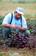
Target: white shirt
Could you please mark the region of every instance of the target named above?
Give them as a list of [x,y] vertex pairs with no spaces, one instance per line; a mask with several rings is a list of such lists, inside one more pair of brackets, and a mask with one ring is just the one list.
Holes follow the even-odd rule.
[[[9,24],[11,20],[11,13],[8,13],[3,20],[2,24]],[[21,22],[19,18],[19,20],[16,20],[14,14],[13,17],[11,24],[16,24],[17,26],[21,26]],[[25,19],[23,15],[22,17],[22,27],[27,29],[27,24]]]

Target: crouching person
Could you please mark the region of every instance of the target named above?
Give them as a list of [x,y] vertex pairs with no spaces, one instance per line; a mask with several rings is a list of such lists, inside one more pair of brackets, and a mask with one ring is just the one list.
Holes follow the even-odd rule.
[[15,13],[8,13],[3,20],[2,25],[4,27],[3,30],[3,35],[4,39],[10,38],[9,37],[9,33],[11,33],[10,27],[12,29],[18,29],[20,31],[24,31],[24,33],[29,35],[30,34],[27,29],[27,24],[25,19],[23,15],[24,14],[23,9],[24,8],[19,8],[21,7],[17,8],[16,9],[14,12]]

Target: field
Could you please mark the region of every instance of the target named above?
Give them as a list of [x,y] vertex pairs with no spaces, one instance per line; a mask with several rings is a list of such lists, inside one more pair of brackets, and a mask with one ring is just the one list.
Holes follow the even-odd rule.
[[[0,2],[0,16],[4,16],[5,15],[9,12],[13,12],[11,11],[15,10],[16,7],[21,7],[25,8],[25,10],[24,14],[25,18],[29,19],[33,19],[31,20],[36,19],[36,3],[23,3],[25,4],[20,3],[22,4],[18,3],[20,4],[16,3],[6,2]],[[27,48],[19,49],[13,48],[9,49],[11,48],[4,50],[6,49],[1,49],[1,46],[0,49],[0,56],[36,56],[36,48],[32,48],[32,49]]]
[[[36,3],[23,3],[23,4],[22,3],[21,4],[20,3],[18,4],[18,3],[11,3],[11,2],[0,2],[0,16],[3,16],[9,12],[11,12],[14,11],[16,7],[23,7],[24,8],[24,15],[26,18],[30,18],[30,19],[32,18],[32,19],[36,19]],[[30,18],[30,17],[32,17]]]
[[14,48],[6,50],[1,50],[0,52],[0,56],[36,56],[36,48],[32,49],[27,48],[19,49]]

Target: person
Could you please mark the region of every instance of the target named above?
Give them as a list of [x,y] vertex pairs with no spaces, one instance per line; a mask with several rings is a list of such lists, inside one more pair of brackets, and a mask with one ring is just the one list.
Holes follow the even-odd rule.
[[[23,47],[27,43],[27,39],[26,38],[24,38],[24,34],[26,35],[29,35],[29,31],[27,30],[28,29],[26,20],[23,15],[24,15],[24,9],[23,8],[20,8],[20,7],[16,8],[16,10],[13,13],[9,13],[4,18],[2,23],[2,26],[3,26],[3,38],[4,38],[4,40],[6,40],[5,42],[6,42],[6,44],[8,43],[8,46],[11,46],[12,45],[16,47]],[[23,33],[22,34],[19,33],[17,35],[14,36],[14,35],[13,36],[9,36],[9,34],[11,34],[11,32],[15,31],[16,28],[16,32],[19,32],[20,31],[20,32],[24,32],[24,34]],[[13,29],[13,30],[12,29]],[[8,40],[8,41],[7,41]],[[13,41],[12,40],[13,40]]]
[[[25,18],[23,16],[24,12],[23,14],[23,9],[19,7],[18,9],[17,7],[14,13],[13,18],[11,23],[10,25],[11,17],[11,13],[10,13],[7,15],[5,17],[2,23],[2,24],[4,27],[13,28],[18,28],[19,30],[23,30],[27,29],[27,24]],[[22,18],[22,28],[21,25],[21,16]]]
[[[23,15],[24,15],[24,9],[19,7],[15,9],[17,10],[14,11],[14,13],[8,13],[3,20],[2,25],[2,26],[6,28],[10,28],[17,29],[21,31],[24,31],[28,29],[26,20]],[[6,33],[7,29],[4,34],[6,34],[9,35]],[[27,31],[26,31],[27,33],[29,32]],[[12,19],[12,20],[11,21],[11,19]]]

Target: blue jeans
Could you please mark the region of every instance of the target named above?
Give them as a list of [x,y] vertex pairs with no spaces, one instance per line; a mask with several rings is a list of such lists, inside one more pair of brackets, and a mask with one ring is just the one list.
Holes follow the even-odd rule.
[[3,28],[2,32],[3,36],[3,39],[5,39],[9,38],[9,33],[10,35],[11,31],[9,28]]

